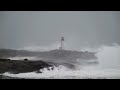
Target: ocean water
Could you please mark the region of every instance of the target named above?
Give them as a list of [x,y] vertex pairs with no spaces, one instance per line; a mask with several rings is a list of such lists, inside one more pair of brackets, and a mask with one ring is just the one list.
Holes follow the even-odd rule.
[[32,72],[26,73],[12,74],[8,72],[1,74],[5,77],[17,78],[32,79],[120,79],[120,46],[118,45],[114,45],[112,46],[102,46],[96,51],[98,51],[96,55],[98,58],[99,64],[97,65],[83,65],[79,64],[79,61],[76,65],[75,64],[76,68],[77,69],[73,70],[63,65],[57,66],[59,67],[54,67],[54,70],[48,70],[45,68],[41,70],[43,72],[41,73]]
[[2,75],[13,78],[17,78],[32,79],[120,79],[120,70],[118,69],[103,69],[105,70],[98,68],[100,69],[96,68],[98,69],[92,69],[95,67],[89,67],[83,68],[80,70],[70,70],[64,67],[65,66],[61,66],[56,68],[52,71],[48,71],[48,70],[44,68],[42,71],[43,73],[30,72],[28,73],[12,74],[11,74],[7,72]]

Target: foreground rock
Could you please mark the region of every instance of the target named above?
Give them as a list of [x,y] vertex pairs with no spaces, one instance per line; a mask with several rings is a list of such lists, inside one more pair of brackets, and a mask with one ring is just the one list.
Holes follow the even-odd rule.
[[[80,51],[63,50],[59,50],[57,49],[48,51],[40,52],[35,52],[20,50],[3,49],[0,49],[0,58],[4,58],[17,57],[35,57],[40,58],[43,60],[41,61],[37,61],[31,60],[30,62],[27,58],[25,59],[23,60],[25,61],[21,61],[6,59],[0,59],[0,73],[8,72],[15,73],[23,73],[36,71],[36,73],[42,73],[42,72],[38,70],[45,68],[46,68],[50,69],[48,67],[54,66],[58,67],[56,66],[62,65],[66,66],[66,67],[71,69],[75,69],[75,65],[73,64],[98,64],[97,58],[95,54],[96,54],[96,52]],[[93,60],[95,61],[90,61]]]
[[27,61],[29,60],[25,61],[21,61],[6,59],[0,59],[0,73],[3,73],[8,72],[16,74],[19,73],[31,72],[35,71],[39,71],[40,69],[52,67],[53,66],[45,62],[41,61]]

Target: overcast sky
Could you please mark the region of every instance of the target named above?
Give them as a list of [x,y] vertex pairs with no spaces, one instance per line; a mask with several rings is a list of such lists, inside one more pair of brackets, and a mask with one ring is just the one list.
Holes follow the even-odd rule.
[[110,45],[114,43],[116,43],[120,44],[120,12],[114,11],[0,11],[0,48],[21,48],[31,46],[48,46],[57,42],[58,42],[61,36],[64,36],[66,42],[69,47],[76,48],[80,48],[85,46],[89,46],[94,47],[102,45]]

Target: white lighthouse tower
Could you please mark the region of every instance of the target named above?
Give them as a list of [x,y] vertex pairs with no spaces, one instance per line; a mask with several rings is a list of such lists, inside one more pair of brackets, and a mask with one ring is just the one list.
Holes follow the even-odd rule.
[[59,49],[60,50],[64,50],[64,37],[61,37],[61,43]]

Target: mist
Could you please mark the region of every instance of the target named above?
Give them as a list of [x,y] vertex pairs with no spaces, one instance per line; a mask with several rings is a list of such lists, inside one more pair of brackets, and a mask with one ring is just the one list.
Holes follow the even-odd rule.
[[40,50],[44,48],[47,49],[52,48],[50,49],[58,48],[60,37],[63,36],[65,37],[66,49],[74,49],[79,50],[82,48],[87,47],[94,48],[99,47],[102,45],[107,45],[111,46],[114,43],[120,44],[120,34],[119,36],[120,30],[119,31],[120,25],[120,12],[118,11],[0,11],[0,48],[8,48],[21,49]]
[[113,46],[102,46],[96,50],[99,52],[95,54],[98,58],[99,64],[97,65],[84,66],[82,65],[76,64],[77,67],[76,70],[72,70],[68,68],[63,65],[58,66],[60,67],[55,67],[54,70],[50,70],[50,71],[45,68],[40,71],[44,72],[41,74],[33,72],[25,73],[16,74],[12,74],[7,72],[3,74],[3,75],[7,76],[20,78],[33,79],[42,79],[40,78],[45,79],[90,79],[88,78],[93,79],[119,79],[120,77],[120,59],[119,61],[120,55],[119,57],[120,50],[120,46],[116,44]]
[[[12,74],[8,72],[6,72],[2,75],[6,76],[24,78],[38,78],[36,79],[45,78],[78,78],[120,78],[120,29],[120,12],[118,11],[0,11],[0,48],[11,49],[23,50],[38,51],[47,51],[55,49],[58,49],[60,46],[60,38],[63,36],[65,39],[64,43],[64,47],[66,51],[73,50],[84,52],[85,51],[92,52],[96,52],[96,57],[97,57],[96,61],[98,61],[98,64],[92,65],[85,64],[81,63],[83,60],[81,58],[78,63],[77,60],[73,60],[77,63],[70,63],[69,61],[66,63],[70,64],[75,65],[76,69],[72,70],[64,65],[57,66],[53,65],[55,69],[51,70],[48,70],[45,68],[42,69],[42,73],[41,74],[34,72],[26,73]],[[19,56],[13,57],[9,57],[9,59],[16,60],[24,60],[24,58],[28,58],[30,60],[38,60],[38,59],[42,60],[41,57],[26,57],[18,55]],[[91,61],[89,60],[87,61],[83,61],[85,62],[85,63]]]

